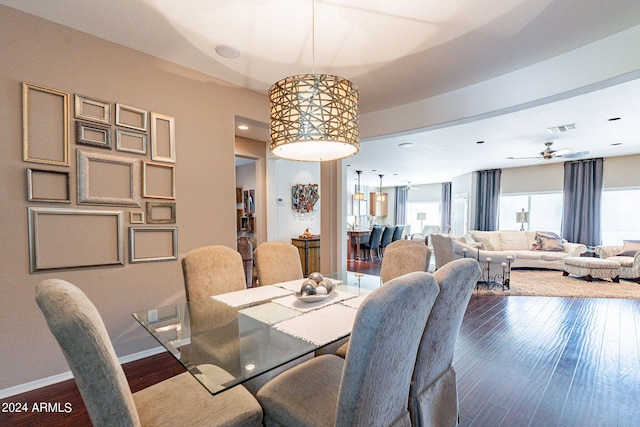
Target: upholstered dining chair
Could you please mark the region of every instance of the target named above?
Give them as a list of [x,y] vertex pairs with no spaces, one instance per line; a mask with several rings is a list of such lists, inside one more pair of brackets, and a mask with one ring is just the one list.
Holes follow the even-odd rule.
[[346,359],[328,354],[319,356],[294,367],[268,382],[256,395],[263,408],[265,425],[270,426],[398,426],[411,425],[407,405],[410,382],[415,363],[417,348],[433,302],[438,292],[438,287],[432,275],[424,272],[417,272],[394,279],[386,285],[375,290],[365,298],[357,312],[351,336],[351,349]]
[[384,283],[396,277],[415,271],[428,271],[431,254],[429,247],[423,242],[415,240],[403,240],[393,242],[387,246],[384,257],[381,264],[380,273],[381,282]]
[[382,256],[384,256],[384,252],[386,248],[392,241],[393,235],[395,230],[395,226],[385,226],[382,233],[380,246],[380,250],[382,254]]
[[187,301],[195,301],[224,293],[246,289],[246,284],[243,261],[239,252],[228,247],[219,245],[197,248],[187,253],[182,260],[182,267]]
[[298,248],[291,243],[280,241],[261,242],[254,251],[254,261],[259,286],[271,285],[276,283],[299,279],[304,277]]
[[[36,300],[71,369],[91,420],[94,426],[186,425],[219,426],[262,426],[262,409],[253,396],[241,385],[212,396],[188,371],[132,394],[123,370],[118,360],[100,314],[86,295],[76,286],[60,279],[48,279],[36,286]],[[205,365],[200,368],[224,376],[224,371],[212,365]]]
[[360,243],[361,250],[366,251],[369,259],[373,260],[373,251],[376,250],[378,259],[380,259],[380,248],[381,238],[383,230],[382,226],[374,226],[371,230],[368,241],[364,244]]
[[392,242],[394,241],[401,240],[404,231],[405,225],[396,225],[394,232],[392,236]]
[[468,258],[452,261],[435,272],[434,276],[439,286],[440,290],[430,314],[421,342],[410,388],[409,408],[413,426],[448,427],[455,426],[458,421],[458,401],[456,379],[456,373],[452,365],[455,345],[465,311],[475,285],[481,274],[478,261]]

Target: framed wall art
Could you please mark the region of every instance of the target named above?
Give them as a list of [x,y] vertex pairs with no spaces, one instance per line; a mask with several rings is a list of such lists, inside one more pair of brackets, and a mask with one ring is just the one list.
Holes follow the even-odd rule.
[[87,120],[104,124],[111,124],[111,103],[90,98],[76,94],[75,97],[75,118],[85,120]]
[[77,156],[78,204],[84,204],[126,206],[140,206],[140,186],[139,182],[140,170],[140,160],[114,155],[82,150],[77,150]]
[[176,260],[178,259],[178,244],[177,227],[129,227],[129,247],[130,263]]
[[151,159],[154,161],[158,161],[172,163],[176,163],[175,130],[175,121],[174,117],[152,112],[151,115]]
[[111,150],[112,146],[112,131],[110,127],[94,123],[76,121],[76,143],[78,144],[85,145]]
[[172,202],[146,202],[146,209],[147,223],[152,224],[176,224],[176,203]]
[[126,152],[147,155],[147,134],[140,132],[130,131],[122,129],[116,129],[116,150]]
[[23,83],[23,161],[63,166],[69,166],[69,137],[68,133],[69,121],[68,101],[69,97],[68,93],[31,84]]
[[316,204],[319,198],[318,184],[297,184],[292,187],[292,208],[298,213],[305,213],[313,211]]
[[145,220],[145,215],[144,211],[130,211],[129,214],[129,220],[130,224],[144,224]]
[[148,115],[147,111],[137,108],[117,103],[116,106],[116,125],[146,132],[148,127]]
[[143,197],[147,198],[151,198],[175,200],[175,165],[171,165],[145,161],[143,164]]
[[35,169],[28,168],[27,171],[27,179],[28,201],[35,202],[71,203],[71,193],[70,172],[64,171],[58,171]]
[[83,210],[79,209],[29,207],[28,212],[30,267],[31,273],[57,270],[114,266],[124,265],[122,238],[122,221],[123,213],[118,211]]

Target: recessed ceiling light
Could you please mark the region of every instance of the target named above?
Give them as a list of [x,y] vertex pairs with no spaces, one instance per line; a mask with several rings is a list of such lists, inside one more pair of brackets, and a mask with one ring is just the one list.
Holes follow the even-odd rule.
[[620,142],[616,142],[618,143],[612,143],[611,146],[618,146],[623,144]]
[[415,146],[414,145],[414,144],[410,142],[406,142],[398,144],[399,147],[407,148]]
[[616,121],[621,119],[621,117],[615,117],[608,119],[608,121]]
[[231,46],[225,45],[218,45],[215,49],[216,53],[221,56],[225,58],[233,59],[239,57],[240,55],[240,51],[236,48]]
[[484,141],[477,141],[476,144],[483,144],[486,142]]
[[240,125],[239,124],[238,129],[243,130],[247,130],[250,128],[246,125]]

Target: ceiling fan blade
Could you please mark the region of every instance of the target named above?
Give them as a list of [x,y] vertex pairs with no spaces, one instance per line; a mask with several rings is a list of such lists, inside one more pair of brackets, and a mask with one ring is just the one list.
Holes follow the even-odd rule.
[[588,155],[590,153],[587,151],[583,151],[579,152],[571,152],[567,154],[562,155],[559,157],[568,158],[576,158]]
[[528,157],[514,157],[510,156],[512,157],[507,157],[507,159],[512,160],[529,159],[537,159],[541,158],[540,156]]
[[569,154],[572,153],[572,150],[568,149],[562,149],[560,150],[553,151],[552,150],[551,155],[556,157],[560,156],[564,156]]

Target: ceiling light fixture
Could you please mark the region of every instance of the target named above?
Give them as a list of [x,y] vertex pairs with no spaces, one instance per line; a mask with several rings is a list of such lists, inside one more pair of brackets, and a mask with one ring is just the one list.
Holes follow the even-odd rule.
[[359,150],[358,91],[356,85],[344,78],[327,74],[315,74],[315,0],[312,0],[312,59],[313,67],[312,74],[303,74],[286,77],[272,85],[269,90],[270,110],[270,152],[275,156],[285,159],[301,161],[321,161],[341,159],[357,154]]
[[215,49],[216,53],[221,56],[225,58],[232,59],[234,59],[240,56],[240,51],[236,48],[231,46],[225,45],[218,45]]
[[239,125],[238,128],[240,130],[247,130],[250,128],[246,125]]
[[384,175],[383,174],[379,174],[380,182],[379,192],[376,196],[376,200],[379,202],[381,202],[385,200],[386,199],[386,195],[383,195],[382,190],[382,179]]
[[360,201],[365,200],[365,196],[363,192],[361,190],[360,180],[360,176],[362,172],[361,170],[356,170],[358,184],[357,185],[356,191],[354,195],[354,200],[356,200]]
[[414,146],[414,144],[410,142],[405,142],[403,143],[399,143],[398,146],[401,147],[405,148],[409,148]]

